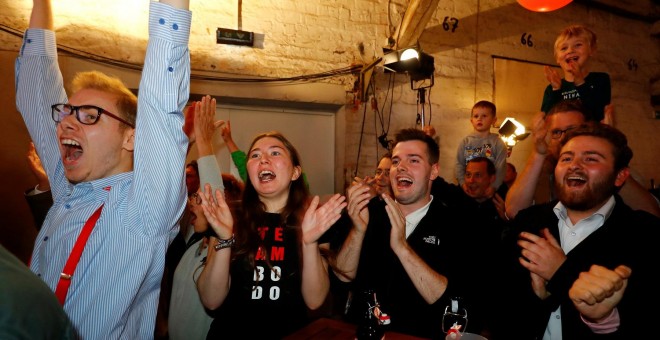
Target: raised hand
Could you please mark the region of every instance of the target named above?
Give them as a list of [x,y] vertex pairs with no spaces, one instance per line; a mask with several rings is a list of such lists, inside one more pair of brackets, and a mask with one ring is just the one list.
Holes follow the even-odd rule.
[[561,78],[558,73],[555,69],[549,66],[544,66],[544,73],[546,78],[551,85],[554,91],[561,89]]
[[366,176],[362,179],[358,178],[360,177],[355,177],[354,182],[358,182],[362,181],[363,183],[368,185],[371,189],[369,192],[371,196],[370,199],[376,196],[377,195],[376,186],[376,178],[371,176]]
[[220,125],[222,138],[225,143],[227,147],[229,152],[231,153],[239,150],[238,146],[235,143],[232,137],[231,130],[231,125],[229,120],[226,121],[221,124]]
[[211,186],[207,183],[204,187],[204,192],[200,194],[202,201],[202,207],[205,216],[208,222],[211,226],[219,239],[228,239],[232,237],[233,233],[233,217],[229,208],[224,198],[223,192],[221,190],[217,189],[214,194],[211,191]]
[[383,194],[382,196],[386,203],[386,210],[391,224],[390,243],[391,248],[395,251],[406,245],[407,245],[406,236],[406,224],[405,217],[398,205],[389,195]]
[[601,121],[602,124],[605,124],[613,127],[615,126],[614,111],[614,107],[612,103],[609,104],[604,107],[604,117]]
[[195,103],[194,116],[194,133],[197,140],[197,145],[199,156],[205,156],[213,153],[212,146],[212,138],[216,128],[225,123],[222,121],[218,121],[214,123],[215,112],[216,108],[216,99],[207,95],[201,98],[203,99]]
[[195,101],[191,105],[186,107],[184,111],[184,119],[183,132],[187,135],[189,140],[189,144],[195,143],[194,123]]
[[49,180],[38,155],[35,147],[33,142],[30,142],[29,150],[27,154],[28,164],[31,171],[34,176],[37,180],[37,186],[40,191],[46,191],[50,190]]
[[346,197],[339,194],[335,194],[325,203],[319,207],[319,197],[315,196],[310,203],[310,204],[305,213],[302,224],[303,241],[305,245],[316,243],[321,236],[341,217],[341,211],[348,205],[345,201]]
[[493,203],[495,207],[499,217],[504,221],[508,221],[508,217],[506,216],[505,201],[499,194],[495,193],[495,194],[492,199]]
[[596,322],[608,316],[621,300],[627,286],[627,282],[632,272],[630,268],[624,265],[619,266],[613,270],[597,265],[592,265],[588,272],[582,272],[569,290],[569,296],[577,310],[587,319]]
[[541,237],[530,232],[521,232],[517,244],[522,248],[521,253],[522,257],[519,260],[520,264],[531,272],[535,273],[548,282],[557,270],[566,259],[566,256],[560,245],[547,228],[543,228]]
[[369,220],[369,212],[367,206],[370,200],[373,196],[370,192],[372,188],[363,181],[356,179],[348,189],[347,194],[348,205],[347,206],[348,213],[354,226],[359,232],[363,233],[366,231]]
[[548,149],[547,132],[547,128],[545,122],[545,113],[541,111],[536,113],[533,119],[532,132],[532,136],[534,141],[535,151],[539,154],[543,155],[547,154]]
[[568,64],[568,69],[564,72],[570,73],[573,77],[573,81],[576,87],[584,84],[585,80],[584,80],[586,76],[587,76],[589,72],[584,68],[581,67],[578,62],[574,61],[570,61]]
[[234,140],[233,139],[231,133],[231,127],[229,119],[228,121],[222,123],[220,127],[221,129],[221,135],[225,143],[227,143]]

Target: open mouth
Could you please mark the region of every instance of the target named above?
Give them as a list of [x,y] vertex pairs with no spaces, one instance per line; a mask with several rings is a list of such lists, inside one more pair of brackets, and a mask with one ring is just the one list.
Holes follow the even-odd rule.
[[412,186],[413,182],[412,179],[404,177],[400,177],[398,178],[397,179],[397,186],[401,188],[406,188]]
[[578,62],[579,58],[578,56],[573,56],[575,57],[571,57],[566,59],[566,63],[570,63],[569,64],[572,62]]
[[65,161],[70,162],[76,161],[81,157],[83,153],[83,149],[77,141],[70,139],[64,139],[60,142],[64,147],[64,153],[63,157]]
[[259,180],[262,182],[269,182],[275,179],[276,175],[272,171],[264,170],[266,171],[261,171],[258,176]]
[[565,181],[568,187],[580,187],[586,184],[587,180],[585,177],[577,175],[572,175],[567,177]]

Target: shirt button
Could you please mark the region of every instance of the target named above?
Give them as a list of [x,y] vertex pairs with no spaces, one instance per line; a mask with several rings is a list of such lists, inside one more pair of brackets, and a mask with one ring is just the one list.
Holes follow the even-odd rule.
[[33,41],[31,39],[27,39],[27,43],[31,43]]
[[573,236],[576,236],[576,233],[575,232],[571,232],[572,237]]
[[65,204],[65,208],[68,209],[72,208],[71,207],[70,204]]
[[169,66],[171,67],[168,67],[168,71],[171,72],[173,71],[173,67]]
[[178,23],[177,25],[176,23],[172,25],[173,30],[178,30]]
[[561,318],[560,315],[556,315],[556,319],[560,320],[559,319]]
[[164,23],[165,25],[165,21],[162,17],[160,20],[159,18],[159,24],[163,25]]
[[36,274],[38,275],[36,276],[41,277],[41,274],[39,273]]
[[47,236],[46,235],[43,239],[44,242],[48,240],[50,238]]

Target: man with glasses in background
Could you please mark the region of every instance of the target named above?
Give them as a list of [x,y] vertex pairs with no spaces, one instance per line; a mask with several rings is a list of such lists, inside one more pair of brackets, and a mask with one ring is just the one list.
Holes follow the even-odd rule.
[[167,247],[178,231],[178,221],[187,200],[183,172],[188,140],[182,128],[183,120],[182,110],[189,96],[190,64],[188,45],[191,17],[187,0],[164,0],[150,3],[149,38],[140,87],[140,97],[136,98],[119,79],[97,72],[82,72],[75,76],[70,97],[65,93],[62,76],[58,66],[51,0],[34,0],[30,21],[16,65],[17,104],[48,175],[54,203],[35,242],[30,267],[54,292],[72,322],[78,336],[84,339],[153,339],[156,312]]
[[[583,105],[579,100],[567,100],[559,103],[550,110],[546,116],[542,111],[538,113],[533,122],[532,133],[534,145],[523,171],[519,173],[514,184],[510,187],[505,200],[507,218],[513,219],[519,211],[534,204],[546,203],[555,199],[553,172],[559,156],[560,144],[563,136],[568,132],[579,127],[584,124],[592,124],[597,122],[587,121]],[[648,191],[631,176],[625,183],[619,193],[625,202],[634,209],[644,210],[660,217],[660,207],[658,203]]]

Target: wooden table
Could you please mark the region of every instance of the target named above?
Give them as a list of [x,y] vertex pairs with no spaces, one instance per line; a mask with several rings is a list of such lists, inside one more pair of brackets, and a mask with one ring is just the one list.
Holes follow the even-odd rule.
[[[284,338],[287,340],[304,340],[308,339],[335,340],[355,340],[356,325],[351,324],[343,321],[326,318],[320,318],[293,334]],[[421,338],[389,331],[385,333],[385,339],[390,340],[418,340],[424,338]]]

